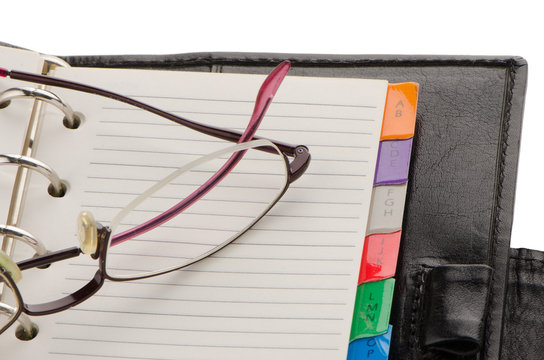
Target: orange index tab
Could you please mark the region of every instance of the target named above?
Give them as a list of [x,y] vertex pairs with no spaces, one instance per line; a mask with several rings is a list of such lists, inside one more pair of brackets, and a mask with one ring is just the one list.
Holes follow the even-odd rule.
[[417,107],[419,84],[412,82],[406,82],[408,83],[389,84],[388,89],[381,135],[380,140],[395,139],[404,139],[413,137],[414,133]]

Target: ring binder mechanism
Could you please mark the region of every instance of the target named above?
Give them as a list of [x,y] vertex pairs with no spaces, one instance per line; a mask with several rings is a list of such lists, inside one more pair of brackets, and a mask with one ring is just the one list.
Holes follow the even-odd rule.
[[62,123],[68,128],[73,129],[77,128],[80,124],[82,120],[82,114],[78,112],[74,112],[71,107],[55,94],[45,89],[22,87],[20,88],[11,88],[6,90],[0,94],[0,109],[7,107],[11,102],[11,100],[18,98],[31,97],[37,100],[43,101],[56,107],[63,112],[65,116]]
[[51,183],[48,190],[51,196],[58,197],[62,197],[66,191],[66,186],[53,169],[43,162],[33,158],[21,155],[7,154],[0,154],[0,165],[12,165],[21,166],[38,172],[46,177]]
[[[6,223],[0,225],[0,235],[3,235],[2,249],[8,256],[12,256],[15,248],[15,239],[31,246],[37,255],[44,255],[49,253],[43,243],[30,233],[20,227],[19,223],[22,212],[26,189],[29,179],[30,171],[37,171],[48,179],[51,183],[48,189],[49,194],[54,197],[60,197],[64,195],[67,189],[65,184],[50,166],[32,156],[36,149],[44,103],[50,104],[61,110],[64,115],[63,123],[65,127],[75,130],[80,124],[84,115],[73,111],[71,107],[55,94],[47,90],[44,85],[37,88],[10,88],[0,94],[0,109],[7,107],[13,99],[30,97],[34,99],[34,103],[28,124],[21,154],[0,154],[0,165],[17,165],[18,169],[16,174]],[[23,340],[28,340],[37,335],[37,326],[26,316],[18,316],[21,331],[17,331],[17,337]],[[46,75],[57,66],[68,67],[69,65],[61,59],[49,56],[42,56],[43,63],[42,74]],[[0,286],[0,299],[4,290],[3,286]]]
[[6,225],[0,225],[0,234],[7,236],[11,238],[15,238],[22,241],[33,248],[38,256],[47,254],[48,252],[42,242],[38,240],[35,236],[24,230],[14,226]]
[[[18,225],[22,213],[26,188],[29,180],[30,171],[35,171],[46,177],[51,182],[47,190],[52,197],[62,197],[67,189],[66,185],[50,166],[32,156],[37,144],[40,120],[43,110],[43,103],[51,104],[63,112],[64,116],[63,122],[66,127],[74,129],[78,127],[82,118],[82,114],[73,111],[71,107],[55,94],[47,90],[44,85],[36,88],[16,87],[8,89],[0,94],[0,108],[6,108],[15,98],[34,98],[34,104],[28,124],[21,154],[0,154],[0,165],[14,165],[18,167],[14,183],[8,215],[5,223],[0,225],[0,234],[3,235],[2,250],[9,256],[13,256],[15,245],[15,240],[19,240],[33,248],[37,255],[43,255],[48,253],[44,243]],[[42,74],[46,75],[57,66],[70,66],[61,59],[49,56],[42,56],[43,63]],[[0,297],[2,292],[0,287]]]

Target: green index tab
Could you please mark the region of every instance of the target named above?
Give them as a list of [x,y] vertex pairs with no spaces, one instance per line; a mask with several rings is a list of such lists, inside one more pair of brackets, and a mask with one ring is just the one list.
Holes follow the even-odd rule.
[[351,330],[350,341],[361,338],[376,336],[387,332],[388,328],[393,296],[395,280],[391,278],[386,280],[379,281],[360,284],[358,287],[355,301],[354,312]]

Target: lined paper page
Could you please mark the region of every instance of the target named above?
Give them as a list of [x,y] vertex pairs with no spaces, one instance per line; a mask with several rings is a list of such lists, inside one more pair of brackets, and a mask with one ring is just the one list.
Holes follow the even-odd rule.
[[[345,359],[346,355],[358,272],[369,207],[387,83],[373,80],[311,78],[287,76],[257,134],[280,141],[308,146],[312,155],[310,167],[265,217],[234,243],[209,258],[186,269],[151,279],[126,282],[107,282],[97,295],[71,310],[37,319],[41,332],[36,340],[25,344],[4,335],[0,341],[2,349],[9,348],[15,356],[37,356],[58,359]],[[47,242],[55,249],[73,245],[76,214],[85,208],[106,225],[126,203],[181,164],[228,145],[225,141],[209,137],[112,101],[69,94],[59,90],[63,97],[87,117],[79,130],[61,129],[56,112],[49,113],[40,153],[70,184],[70,195],[55,202],[42,194],[38,180],[26,198],[36,206],[28,206],[25,225],[36,233],[47,233]],[[69,69],[55,74],[120,92],[197,121],[231,129],[243,130],[253,109],[253,101],[265,76],[125,70]],[[25,274],[23,290],[42,300],[54,297],[54,292],[82,287],[98,268],[94,261],[82,258]],[[56,286],[36,294],[36,282],[49,285],[53,278]],[[44,209],[55,217],[44,216]],[[49,230],[58,226],[59,232]]]

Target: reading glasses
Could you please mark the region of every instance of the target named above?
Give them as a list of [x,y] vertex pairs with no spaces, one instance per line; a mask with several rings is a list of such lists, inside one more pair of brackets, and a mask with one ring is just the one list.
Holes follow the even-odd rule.
[[[4,77],[97,95],[128,104],[197,131],[235,144],[197,159],[177,169],[134,198],[115,216],[108,226],[100,225],[90,212],[83,211],[78,218],[79,246],[47,253],[35,236],[15,227],[0,225],[0,233],[21,240],[32,247],[36,256],[16,263],[6,254],[0,251],[0,334],[17,321],[22,325],[16,330],[20,339],[32,339],[38,331],[26,315],[44,315],[59,312],[82,302],[97,292],[106,280],[122,281],[146,278],[181,269],[208,257],[231,243],[251,228],[279,201],[291,183],[298,179],[308,167],[310,159],[308,147],[301,145],[297,146],[256,137],[255,133],[283,79],[289,70],[291,64],[287,61],[278,65],[265,79],[258,93],[250,120],[243,133],[209,126],[189,120],[144,103],[106,90],[61,79],[23,72],[0,69],[0,77]],[[76,257],[83,253],[98,261],[98,270],[88,283],[73,293],[53,301],[34,304],[25,303],[16,283],[21,279],[23,270],[46,266],[56,262]],[[40,164],[12,155],[0,159],[0,164],[25,166],[49,176],[46,164]],[[77,114],[64,104],[61,108],[68,118],[68,126],[77,127]],[[9,91],[0,103],[26,95],[24,91]],[[53,104],[58,102],[56,98],[40,92],[30,95]],[[229,229],[216,229],[216,217],[226,217]]]

